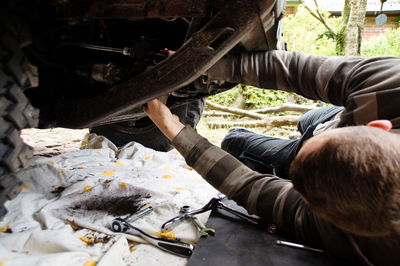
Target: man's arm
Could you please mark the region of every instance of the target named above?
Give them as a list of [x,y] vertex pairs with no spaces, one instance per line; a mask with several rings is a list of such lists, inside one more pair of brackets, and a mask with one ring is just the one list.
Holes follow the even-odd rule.
[[244,53],[239,56],[228,55],[215,64],[208,72],[208,80],[222,80],[256,86],[262,88],[275,89],[293,92],[311,99],[324,101],[339,106],[345,106],[346,109],[341,118],[340,126],[349,125],[366,124],[371,121],[379,119],[386,119],[391,121],[395,128],[400,127],[400,106],[394,103],[400,96],[400,58],[392,57],[377,57],[373,58],[351,57],[328,57],[307,55],[301,53],[280,51]]
[[192,128],[186,127],[177,120],[167,107],[157,100],[153,100],[147,104],[144,110],[160,129],[172,142],[175,147],[184,157],[187,163],[191,166],[209,183],[229,198],[234,200],[240,205],[247,209],[249,213],[258,215],[266,222],[275,224],[280,229],[312,245],[322,247],[322,242],[315,225],[316,219],[309,208],[294,189],[291,182],[272,175],[261,174],[250,169],[228,153],[213,145],[206,139],[197,134]]

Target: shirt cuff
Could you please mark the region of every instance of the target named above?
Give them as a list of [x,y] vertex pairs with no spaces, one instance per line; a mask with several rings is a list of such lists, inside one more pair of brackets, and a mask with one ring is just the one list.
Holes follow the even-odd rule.
[[205,138],[196,133],[194,129],[189,126],[185,126],[178,134],[174,139],[171,144],[182,154],[182,156],[186,158],[189,154],[193,147],[200,141],[207,141]]

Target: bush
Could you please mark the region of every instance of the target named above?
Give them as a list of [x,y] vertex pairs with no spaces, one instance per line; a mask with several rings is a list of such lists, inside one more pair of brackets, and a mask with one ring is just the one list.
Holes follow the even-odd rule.
[[215,103],[222,104],[220,105],[228,106],[234,102],[237,98],[240,92],[240,85],[237,86],[231,89],[215,95],[208,97],[207,99]]
[[249,86],[242,86],[241,94],[245,97],[245,101],[247,109],[258,109],[266,107],[270,107],[279,106],[286,102],[288,97],[289,93],[281,91],[277,91],[264,89],[260,89],[255,87]]
[[385,31],[385,33],[380,35],[374,39],[362,45],[361,52],[361,56],[369,57],[378,56],[400,56],[400,28],[395,29],[389,29]]

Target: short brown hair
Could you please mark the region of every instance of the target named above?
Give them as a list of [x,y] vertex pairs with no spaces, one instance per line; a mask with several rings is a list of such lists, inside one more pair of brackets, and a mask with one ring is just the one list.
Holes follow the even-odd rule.
[[297,156],[291,164],[289,175],[296,189],[307,199],[313,211],[318,215],[334,224],[340,228],[356,234],[369,236],[384,235],[395,231],[400,232],[400,136],[380,129],[364,126],[335,129],[319,136],[325,140],[319,151],[314,151],[305,156]]

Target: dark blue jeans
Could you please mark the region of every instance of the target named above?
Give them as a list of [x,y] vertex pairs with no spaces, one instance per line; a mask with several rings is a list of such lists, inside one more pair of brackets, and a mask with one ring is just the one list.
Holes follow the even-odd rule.
[[313,132],[317,125],[333,119],[344,107],[330,106],[310,111],[301,116],[298,123],[298,129],[302,134],[301,139],[292,140],[276,138],[262,135],[241,128],[232,130],[226,135],[221,144],[221,148],[234,156],[250,168],[261,173],[272,174],[288,179],[288,173],[290,164],[300,149],[303,142],[313,136]]

